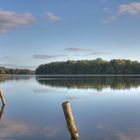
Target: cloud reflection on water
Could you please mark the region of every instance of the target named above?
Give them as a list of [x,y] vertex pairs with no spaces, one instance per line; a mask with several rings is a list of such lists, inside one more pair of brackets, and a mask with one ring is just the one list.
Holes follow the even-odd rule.
[[44,125],[42,126],[34,124],[27,124],[29,123],[13,120],[12,119],[10,120],[5,118],[4,120],[0,122],[0,140],[5,140],[6,138],[11,139],[16,139],[14,140],[22,139],[24,140],[25,138],[28,139],[37,139],[34,137],[38,137],[54,139],[61,137],[61,134],[63,137],[63,128],[61,128],[58,126],[50,126]]
[[[100,137],[102,137],[102,140],[140,140],[140,127],[134,127],[122,129],[123,128],[117,128],[117,126],[115,127],[105,124],[98,124],[97,127],[98,131],[100,131]],[[105,134],[107,135],[102,135]]]

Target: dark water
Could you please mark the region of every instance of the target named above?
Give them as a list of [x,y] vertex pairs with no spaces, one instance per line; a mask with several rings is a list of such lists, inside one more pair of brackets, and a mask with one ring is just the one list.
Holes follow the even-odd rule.
[[70,101],[75,119],[76,124],[80,135],[80,140],[140,140],[140,77],[138,76],[113,77],[113,76],[106,77],[102,76],[102,77],[97,76],[91,77],[73,77],[75,76],[67,77],[50,77],[40,76],[36,77],[32,76],[12,76],[4,77],[0,76],[0,88],[3,89],[5,98],[7,103],[3,109],[1,102],[0,105],[1,110],[0,115],[0,140],[71,140],[66,124],[61,104],[67,100]]

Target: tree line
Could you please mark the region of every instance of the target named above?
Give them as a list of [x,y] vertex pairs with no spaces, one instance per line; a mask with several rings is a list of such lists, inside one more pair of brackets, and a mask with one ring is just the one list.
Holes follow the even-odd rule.
[[117,75],[126,74],[140,74],[140,62],[136,61],[127,60],[123,59],[113,59],[109,61],[104,60],[100,58],[98,58],[94,60],[80,60],[74,61],[72,60],[60,62],[52,62],[47,64],[43,64],[38,67],[35,71],[35,74],[50,74],[59,75],[63,74],[67,75],[74,74],[80,75],[81,74],[119,74]]
[[34,74],[34,71],[27,69],[14,69],[2,67],[0,67],[0,74],[3,75],[10,74],[23,75]]

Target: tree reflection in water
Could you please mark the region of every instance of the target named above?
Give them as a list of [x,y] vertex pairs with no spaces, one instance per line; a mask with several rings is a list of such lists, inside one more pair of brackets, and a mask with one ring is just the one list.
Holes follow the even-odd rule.
[[109,88],[119,90],[123,89],[138,88],[140,85],[140,78],[135,76],[96,76],[78,77],[65,77],[61,76],[57,77],[43,77],[37,76],[36,79],[40,84],[44,85],[48,85],[54,87],[64,87],[69,88],[86,89],[95,89],[99,91],[103,90],[105,88]]

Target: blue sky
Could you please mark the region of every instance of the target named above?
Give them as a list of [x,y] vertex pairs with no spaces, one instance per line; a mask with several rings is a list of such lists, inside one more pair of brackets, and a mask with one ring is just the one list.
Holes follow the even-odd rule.
[[120,58],[136,60],[140,61],[140,54],[139,56],[140,48],[140,0],[71,0],[26,0],[22,1],[16,0],[0,0],[0,53],[1,51],[0,60],[0,65],[8,67],[28,68],[35,69],[38,65],[55,61],[59,61],[71,59],[75,60],[80,59],[95,59],[99,57],[108,60],[115,58]]

